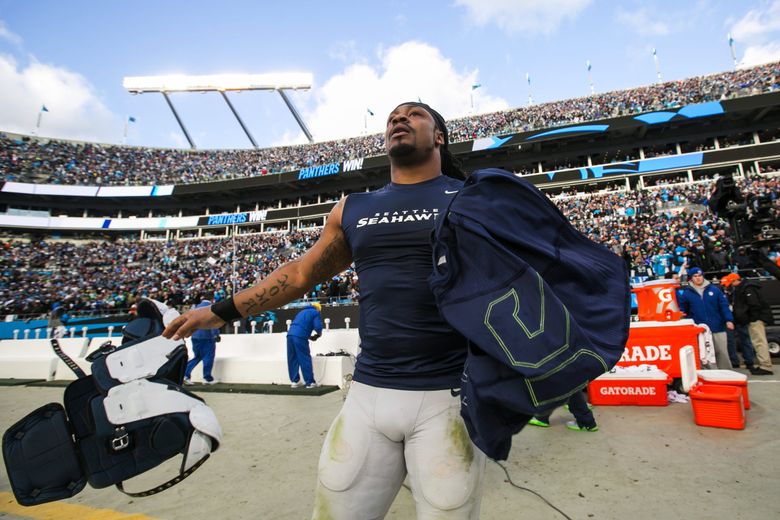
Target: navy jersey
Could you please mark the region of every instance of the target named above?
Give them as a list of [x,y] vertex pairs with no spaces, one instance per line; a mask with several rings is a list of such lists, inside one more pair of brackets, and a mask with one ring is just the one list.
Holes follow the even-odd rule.
[[352,253],[360,284],[360,326],[361,352],[358,357],[354,377],[356,381],[379,387],[413,390],[435,390],[458,387],[466,352],[466,340],[441,317],[427,281],[433,270],[431,236],[437,218],[462,186],[462,182],[443,175],[418,184],[389,184],[377,191],[349,194],[342,211],[342,228]]
[[500,461],[508,457],[512,436],[523,428],[534,415],[548,412],[616,364],[624,350],[629,331],[630,309],[628,273],[625,262],[617,255],[578,232],[554,204],[531,183],[505,170],[489,169],[473,172],[437,223],[433,246],[435,265],[430,285],[443,316],[470,340],[470,351],[465,364],[461,388],[461,413],[473,442],[488,456]]

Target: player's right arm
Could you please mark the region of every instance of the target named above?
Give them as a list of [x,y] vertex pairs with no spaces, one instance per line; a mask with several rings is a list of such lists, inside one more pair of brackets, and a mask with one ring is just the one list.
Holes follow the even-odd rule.
[[[352,262],[351,252],[341,226],[341,219],[345,198],[342,198],[331,211],[319,239],[301,258],[289,262],[279,268],[253,286],[239,292],[232,297],[233,303],[241,318],[277,308],[303,296],[315,284],[345,270]],[[225,320],[213,313],[211,307],[203,307],[188,311],[172,321],[163,332],[163,337],[177,339],[191,336],[195,330],[207,328],[218,328],[225,324]]]

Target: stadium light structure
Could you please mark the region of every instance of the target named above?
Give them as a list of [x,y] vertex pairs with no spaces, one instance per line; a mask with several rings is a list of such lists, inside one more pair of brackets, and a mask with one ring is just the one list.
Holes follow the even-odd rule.
[[295,106],[286,94],[284,90],[310,90],[313,80],[312,73],[295,73],[277,74],[228,74],[191,76],[187,75],[145,76],[124,77],[123,86],[130,94],[161,93],[165,99],[191,147],[197,148],[167,94],[174,92],[219,92],[254,147],[259,147],[226,94],[227,91],[266,90],[278,92],[309,141],[313,143],[313,138]]

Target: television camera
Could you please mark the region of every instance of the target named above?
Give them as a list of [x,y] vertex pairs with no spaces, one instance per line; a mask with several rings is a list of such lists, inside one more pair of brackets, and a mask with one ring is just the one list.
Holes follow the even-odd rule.
[[728,173],[718,179],[709,200],[709,209],[717,216],[728,220],[737,248],[744,248],[746,254],[753,262],[773,275],[776,279],[780,280],[780,268],[768,257],[768,253],[780,242],[780,222],[772,199],[766,195],[752,195],[745,197],[736,185],[732,174]]

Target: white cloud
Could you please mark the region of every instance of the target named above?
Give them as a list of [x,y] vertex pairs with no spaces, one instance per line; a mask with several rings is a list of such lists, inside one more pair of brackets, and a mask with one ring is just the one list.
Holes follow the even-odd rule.
[[739,68],[748,68],[757,65],[779,61],[780,61],[780,42],[771,42],[769,43],[749,46],[745,51],[743,57],[738,64]]
[[12,56],[0,55],[0,99],[0,129],[27,134],[34,130],[41,105],[45,104],[49,111],[43,114],[40,135],[49,136],[64,136],[71,139],[105,142],[117,142],[122,138],[123,120],[114,114],[98,99],[91,84],[82,76],[66,69],[33,61],[25,68],[20,67]]
[[17,46],[21,46],[22,42],[22,38],[8,29],[4,22],[0,19],[0,39],[5,40]]
[[[343,72],[332,77],[314,91],[314,108],[306,113],[305,120],[317,141],[349,137],[362,134],[366,124],[368,133],[375,133],[384,131],[386,115],[401,102],[420,99],[434,107],[447,119],[468,115],[471,110],[471,86],[478,81],[478,70],[460,72],[456,71],[451,61],[443,56],[438,49],[421,42],[411,41],[382,51],[380,68],[363,63],[350,65]],[[507,100],[489,95],[489,85],[484,86],[474,91],[474,104],[478,113],[506,109],[509,105]],[[301,143],[300,136],[285,135],[280,144]],[[374,112],[374,116],[368,115],[367,108]]]
[[739,61],[739,68],[749,67],[770,62],[780,60],[780,0],[775,0],[763,3],[761,7],[749,10],[745,15],[731,26],[730,33],[735,41],[737,52],[739,52],[740,47],[744,48],[743,58]]
[[646,36],[661,36],[668,35],[671,31],[669,25],[663,21],[655,18],[654,13],[646,8],[642,7],[633,11],[627,11],[623,9],[619,9],[615,16],[616,21],[627,26],[638,34]]
[[736,40],[751,41],[761,39],[771,34],[780,30],[780,0],[774,0],[772,3],[761,8],[750,10],[744,17],[737,21],[731,29],[731,34]]
[[480,27],[494,22],[499,28],[510,34],[521,32],[525,34],[548,34],[554,31],[564,20],[574,18],[592,2],[592,0],[455,0],[455,4],[466,7],[468,11],[468,19]]
[[350,63],[362,60],[361,54],[358,49],[357,41],[353,40],[348,40],[346,41],[339,41],[334,43],[330,48],[328,52],[329,58],[346,63]]

